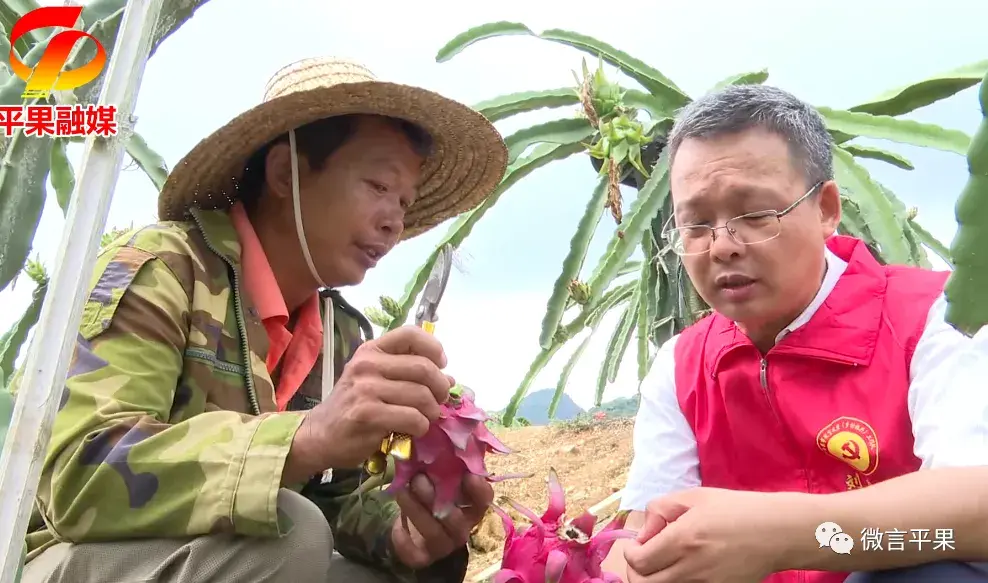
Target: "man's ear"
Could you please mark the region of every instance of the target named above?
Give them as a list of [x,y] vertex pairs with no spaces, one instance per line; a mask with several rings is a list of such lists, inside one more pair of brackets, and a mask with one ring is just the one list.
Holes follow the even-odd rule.
[[821,225],[821,230],[824,237],[829,237],[837,232],[837,228],[841,220],[841,207],[840,192],[836,182],[830,180],[825,182],[820,186],[818,194]]
[[286,142],[279,142],[271,147],[265,158],[265,181],[269,195],[278,198],[291,200],[292,195],[292,178],[290,148],[290,144]]

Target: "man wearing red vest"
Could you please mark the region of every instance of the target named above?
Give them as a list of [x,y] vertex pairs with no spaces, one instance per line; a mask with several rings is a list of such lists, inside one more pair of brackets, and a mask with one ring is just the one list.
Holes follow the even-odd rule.
[[834,178],[831,137],[816,109],[773,87],[735,86],[697,100],[682,110],[669,138],[674,222],[663,231],[699,292],[716,312],[664,344],[643,386],[634,436],[634,457],[622,502],[639,539],[616,543],[604,566],[629,583],[704,582],[828,583],[876,581],[988,581],[988,533],[988,330],[968,339],[944,321],[943,287],[949,273],[880,264],[861,240],[835,234],[840,220],[840,193]]

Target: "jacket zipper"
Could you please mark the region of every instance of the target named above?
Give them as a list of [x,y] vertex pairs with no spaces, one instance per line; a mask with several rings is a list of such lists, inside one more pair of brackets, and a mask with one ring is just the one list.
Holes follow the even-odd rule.
[[240,287],[238,274],[232,262],[212,245],[199,219],[194,212],[190,214],[202,234],[207,247],[227,264],[232,272],[234,305],[240,339],[241,352],[244,363],[244,376],[249,398],[254,415],[260,415],[261,413],[253,379],[253,373],[250,358],[250,352],[247,340],[247,333],[240,292]]
[[788,427],[783,421],[772,398],[767,377],[767,358],[762,356],[760,360],[760,383],[768,405],[781,430],[785,433],[791,447],[792,451],[800,465],[807,491],[810,490],[807,470],[804,457]]

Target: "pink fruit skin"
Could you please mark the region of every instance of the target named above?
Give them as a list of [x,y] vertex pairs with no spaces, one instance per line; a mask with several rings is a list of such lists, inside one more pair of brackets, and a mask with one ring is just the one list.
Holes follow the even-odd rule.
[[481,475],[493,482],[521,476],[510,475],[495,477],[488,473],[485,462],[486,454],[492,452],[506,454],[511,452],[484,424],[488,418],[485,412],[475,405],[473,392],[462,386],[459,398],[450,397],[449,401],[441,406],[441,415],[439,420],[433,423],[425,435],[412,441],[412,456],[408,461],[395,460],[395,476],[387,491],[393,493],[407,488],[412,478],[419,474],[425,474],[435,490],[434,516],[443,517],[456,506],[463,480],[467,474]]
[[565,501],[564,492],[554,471],[550,471],[548,487],[550,496],[548,508],[540,518],[531,511],[509,500],[512,507],[531,521],[532,525],[521,531],[516,531],[513,521],[503,509],[495,506],[494,510],[501,516],[506,536],[501,568],[493,577],[493,583],[621,583],[621,578],[614,574],[602,571],[600,566],[615,541],[622,538],[633,538],[637,536],[636,531],[622,529],[628,513],[622,512],[597,534],[591,536],[597,519],[587,511],[567,524],[565,520]]

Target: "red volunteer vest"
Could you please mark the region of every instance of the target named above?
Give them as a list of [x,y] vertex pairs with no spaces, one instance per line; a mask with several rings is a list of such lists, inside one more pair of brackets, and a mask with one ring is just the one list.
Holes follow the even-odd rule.
[[[913,455],[913,438],[907,404],[910,361],[932,305],[941,292],[949,273],[878,264],[861,240],[835,235],[826,242],[829,249],[849,264],[831,294],[807,324],[790,333],[764,356],[732,321],[716,313],[682,332],[675,348],[678,403],[696,435],[700,473],[703,486],[753,491],[794,491],[814,493],[832,493],[862,487],[918,470],[921,461]],[[770,576],[763,583],[835,583],[843,581],[847,573],[788,571]],[[856,549],[860,547],[860,533],[852,533]]]

